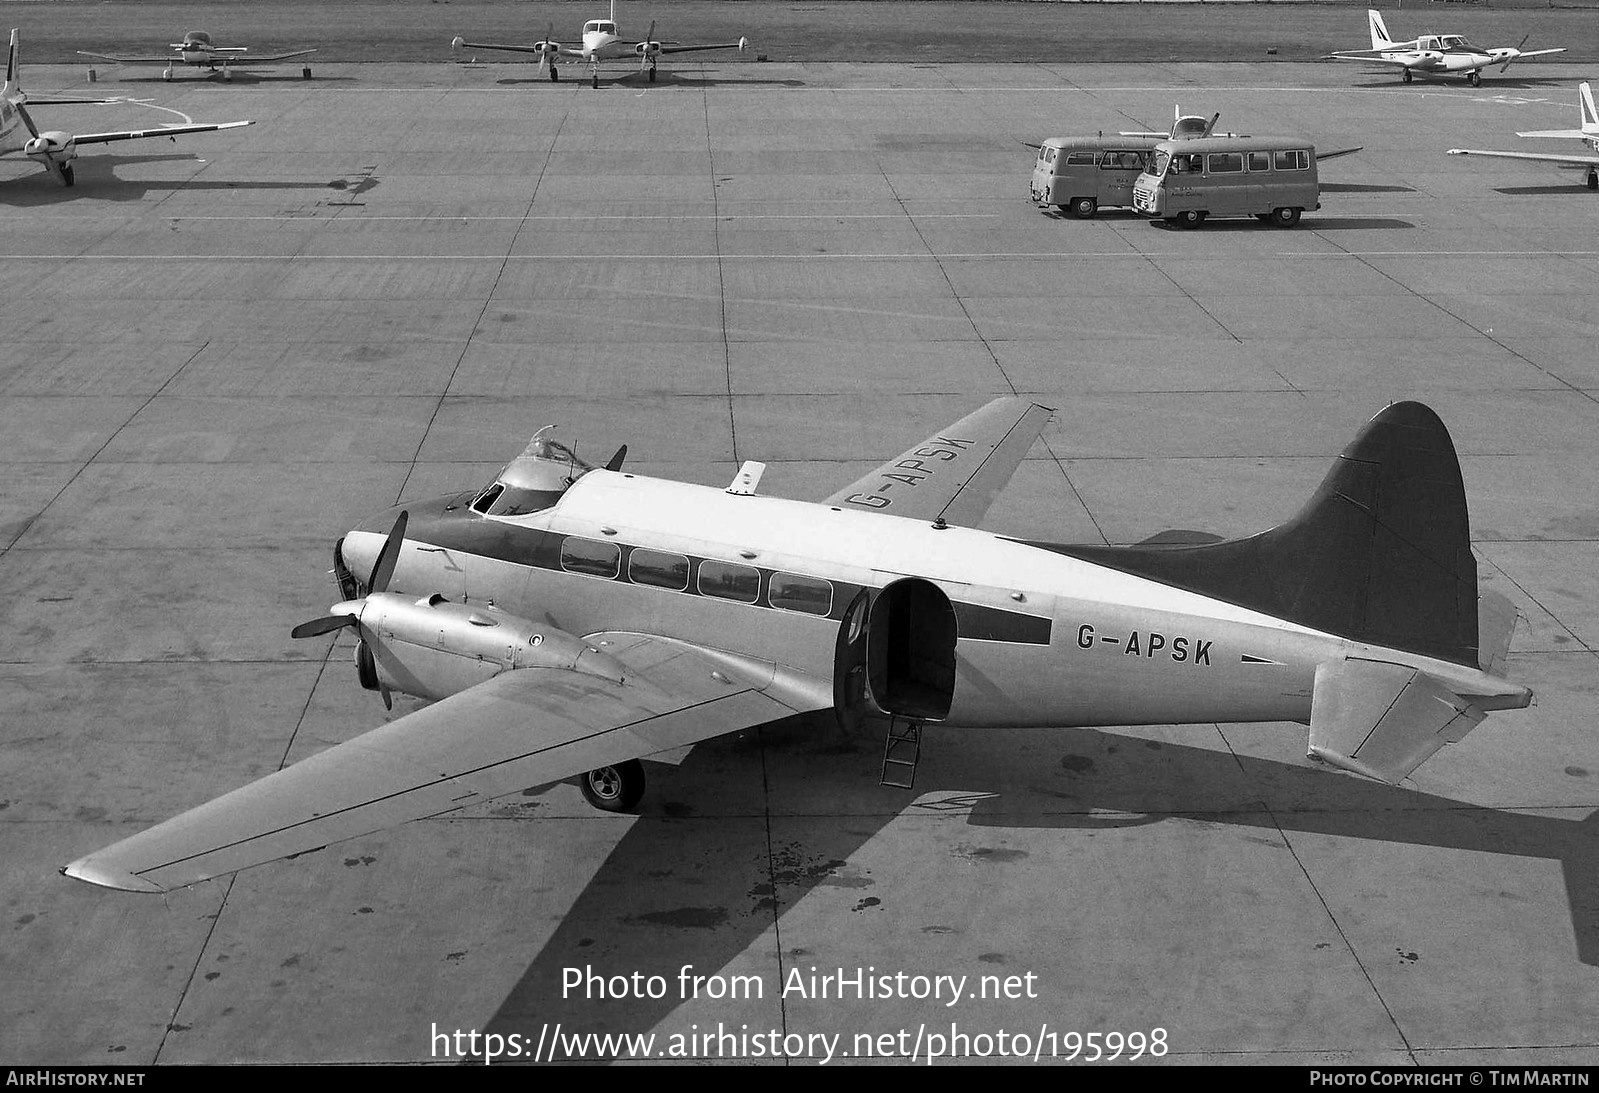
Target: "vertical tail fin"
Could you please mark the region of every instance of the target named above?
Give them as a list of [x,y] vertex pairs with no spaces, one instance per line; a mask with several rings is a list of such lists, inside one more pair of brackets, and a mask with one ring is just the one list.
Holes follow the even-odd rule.
[[1579,86],[1579,103],[1581,114],[1581,129],[1584,134],[1599,136],[1599,111],[1596,111],[1593,95],[1588,82],[1582,82]]
[[1210,545],[1053,546],[1049,549],[1196,592],[1354,640],[1415,653],[1475,668],[1480,665],[1477,572],[1469,541],[1469,518],[1458,459],[1447,429],[1431,409],[1417,402],[1400,402],[1379,412],[1341,454],[1307,505],[1291,520],[1259,535]]
[[18,66],[18,30],[14,27],[11,31],[4,89],[8,90],[16,87],[18,82],[17,70]]
[[1393,44],[1380,12],[1373,9],[1368,9],[1368,16],[1372,48],[1380,50]]

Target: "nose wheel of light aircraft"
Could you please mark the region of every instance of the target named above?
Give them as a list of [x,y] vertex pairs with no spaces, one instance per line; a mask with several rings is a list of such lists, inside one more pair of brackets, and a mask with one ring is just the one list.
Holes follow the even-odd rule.
[[557,69],[552,63],[549,69],[549,78],[551,82],[559,82],[559,74]]
[[646,782],[645,773],[641,763],[635,758],[616,765],[601,767],[584,773],[579,779],[580,790],[587,801],[597,809],[612,812],[622,812],[632,809],[642,797]]
[[162,72],[162,79],[166,81],[171,81],[173,78],[173,69],[169,67]]
[[1413,79],[1413,73],[1407,68],[1401,69],[1401,78],[1403,83],[1411,83]]
[[653,63],[648,70],[648,81],[653,83],[657,81],[657,67]]

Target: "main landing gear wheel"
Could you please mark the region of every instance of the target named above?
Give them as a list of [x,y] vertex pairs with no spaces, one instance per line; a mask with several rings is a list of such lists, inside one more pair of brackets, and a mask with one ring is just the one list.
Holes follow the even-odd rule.
[[549,78],[551,82],[559,82],[559,73],[555,66],[552,64],[549,70]]
[[1077,197],[1071,201],[1069,209],[1072,216],[1082,219],[1090,219],[1094,217],[1097,211],[1097,199],[1093,197]]
[[75,183],[74,167],[70,164],[62,164],[60,168],[60,172],[62,180],[65,186],[72,187]]
[[1301,215],[1301,209],[1281,207],[1273,210],[1271,214],[1271,223],[1279,227],[1292,227],[1298,223]]
[[1591,170],[1587,176],[1587,188],[1591,191],[1599,190],[1599,173]]
[[1482,82],[1480,72],[1473,71],[1467,75],[1468,81],[1473,88],[1480,87]]
[[657,68],[652,65],[648,71],[648,81],[652,83],[657,82]]
[[1407,68],[1401,70],[1401,74],[1402,82],[1407,83],[1411,83],[1413,79],[1413,73]]
[[587,801],[595,808],[610,812],[623,812],[632,809],[642,797],[646,782],[644,768],[636,758],[625,762],[588,771],[579,777],[580,790]]
[[592,87],[597,90],[599,86],[599,74],[597,66],[592,72]]

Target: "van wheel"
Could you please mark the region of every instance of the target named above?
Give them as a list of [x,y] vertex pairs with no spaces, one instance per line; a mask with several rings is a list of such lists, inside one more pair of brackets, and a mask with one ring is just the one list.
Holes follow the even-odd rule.
[[1206,216],[1206,212],[1195,210],[1187,210],[1179,213],[1172,219],[1179,227],[1188,228],[1196,228],[1203,222]]
[[1097,200],[1093,197],[1077,197],[1071,201],[1069,209],[1071,215],[1083,219],[1090,219],[1094,217],[1097,211]]
[[1298,224],[1302,211],[1298,208],[1291,208],[1282,207],[1273,210],[1270,216],[1271,222],[1278,227],[1291,227]]

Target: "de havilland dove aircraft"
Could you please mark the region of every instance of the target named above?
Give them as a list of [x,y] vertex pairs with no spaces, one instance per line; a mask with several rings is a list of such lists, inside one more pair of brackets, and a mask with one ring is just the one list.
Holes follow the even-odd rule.
[[118,101],[29,97],[21,88],[18,61],[18,31],[11,31],[5,83],[0,89],[0,156],[23,154],[53,172],[66,186],[74,185],[73,161],[78,155],[78,147],[82,145],[214,131],[251,125],[251,121],[202,124],[167,125],[149,129],[80,134],[73,134],[58,130],[40,131],[29,114],[27,105],[102,104]]
[[599,69],[601,61],[637,58],[640,73],[646,73],[650,82],[656,82],[658,58],[664,54],[730,49],[745,50],[749,41],[744,36],[733,42],[687,45],[656,40],[653,20],[643,40],[632,41],[623,36],[615,18],[615,0],[611,0],[610,18],[590,20],[583,25],[580,46],[565,46],[554,39],[553,24],[549,27],[545,39],[528,45],[518,45],[470,42],[459,35],[452,40],[452,49],[488,49],[535,54],[539,59],[539,72],[547,71],[550,81],[559,81],[558,61],[563,55],[580,59],[588,63],[593,88],[599,87]]
[[[1448,155],[1480,156],[1552,163],[1563,166],[1587,168],[1586,181],[1588,190],[1599,190],[1599,155],[1559,154],[1473,149],[1449,149]],[[1579,96],[1580,129],[1517,132],[1520,138],[1560,138],[1580,140],[1593,152],[1599,153],[1599,118],[1589,83],[1585,81],[1578,86]]]
[[1445,425],[1424,404],[1391,404],[1362,428],[1298,516],[1248,539],[1168,532],[1135,546],[1074,546],[1006,537],[976,527],[1051,415],[1026,398],[999,398],[816,504],[757,494],[763,465],[747,461],[725,490],[625,472],[625,446],[601,469],[542,432],[484,488],[391,509],[349,532],[333,548],[342,603],[293,631],[302,639],[349,628],[357,636],[356,675],[364,688],[436,701],[64,867],[66,875],[121,890],[159,892],[576,775],[589,801],[608,811],[632,808],[644,790],[642,759],[802,712],[832,709],[846,727],[867,716],[887,723],[882,782],[909,788],[928,721],[967,726],[1090,726],[1255,721],[1307,723],[1310,757],[1392,784],[1496,710],[1526,707],[1532,692],[1501,674],[1517,611],[1502,597],[1479,593],[1459,462]]
[[1181,115],[1180,104],[1174,104],[1174,122],[1170,132],[1148,131],[1122,131],[1119,136],[1157,138],[1161,140],[1193,139],[1212,136],[1240,137],[1246,134],[1222,133],[1215,133],[1214,128],[1220,117],[1219,111],[1208,118],[1196,115]]
[[208,70],[208,75],[220,72],[223,79],[231,79],[232,67],[253,67],[303,57],[318,52],[313,48],[277,54],[248,56],[249,46],[215,46],[210,34],[200,31],[190,31],[185,34],[181,42],[170,43],[171,53],[163,55],[113,55],[78,50],[79,55],[121,64],[164,64],[163,80],[173,79],[175,65],[181,64],[202,67]]
[[1410,83],[1414,73],[1433,74],[1464,74],[1471,86],[1480,86],[1482,69],[1496,65],[1503,71],[1515,60],[1563,52],[1565,47],[1527,51],[1522,49],[1530,35],[1525,36],[1518,47],[1478,47],[1459,34],[1423,35],[1409,42],[1396,42],[1391,39],[1379,11],[1368,9],[1371,49],[1338,51],[1329,56],[1333,59],[1400,65],[1402,81]]

